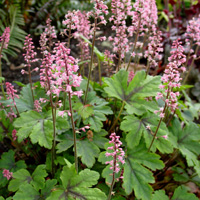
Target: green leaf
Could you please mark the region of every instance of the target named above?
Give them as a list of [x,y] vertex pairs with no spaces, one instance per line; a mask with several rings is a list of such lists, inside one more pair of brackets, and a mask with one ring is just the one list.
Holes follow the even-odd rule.
[[169,197],[166,195],[164,190],[159,190],[154,192],[152,200],[169,200]]
[[43,115],[35,111],[30,111],[22,113],[21,113],[20,117],[16,119],[15,123],[14,121],[14,126],[20,129],[18,130],[17,134],[19,143],[20,142],[24,139],[30,136],[31,140],[34,144],[38,142],[41,145],[39,146],[43,146],[49,149],[51,149],[52,145],[53,135],[53,124],[51,120],[45,119],[47,118]]
[[163,162],[158,159],[161,157],[156,154],[148,152],[146,147],[144,143],[140,143],[140,145],[139,146],[132,149],[128,149],[126,161],[124,165],[124,181],[123,186],[125,190],[126,193],[129,194],[134,190],[134,192],[137,198],[145,200],[151,199],[151,195],[153,190],[149,183],[154,183],[155,181],[152,173],[149,169],[145,168],[147,167],[153,170],[158,169],[162,169],[164,166]]
[[194,194],[190,193],[188,193],[186,187],[182,186],[180,186],[177,188],[176,189],[173,196],[172,196],[171,200],[198,200],[198,199]]
[[15,159],[14,158],[15,152],[13,150],[9,150],[8,152],[3,153],[3,154],[0,161],[0,168],[4,169],[8,169],[9,171],[14,172],[20,169],[25,168],[26,168],[26,165],[24,161],[22,161],[22,160],[15,163]]
[[168,128],[173,133],[174,139],[172,144],[173,144],[175,148],[179,149],[182,154],[186,157],[186,160],[189,167],[193,166],[197,172],[200,177],[200,163],[197,157],[199,154],[200,142],[199,144],[200,139],[199,128],[195,123],[191,122],[184,127],[184,129],[182,129],[181,124],[178,119],[174,119],[172,122],[172,126]]
[[13,173],[13,178],[15,178],[11,180],[8,186],[8,190],[11,191],[15,192],[16,191],[18,190],[20,186],[26,183],[30,183],[30,182],[32,178],[30,174],[27,170],[23,169],[19,170],[17,172]]
[[37,190],[42,189],[44,187],[45,183],[45,178],[48,174],[47,175],[45,168],[47,167],[44,165],[38,165],[34,172],[33,171],[32,177],[32,181],[30,182],[34,187]]
[[173,167],[172,170],[174,171],[172,175],[173,175],[174,180],[180,182],[187,182],[191,179],[190,178],[188,175],[182,168],[178,167]]
[[128,73],[126,70],[122,69],[120,71],[111,78],[104,79],[107,84],[109,86],[104,88],[109,97],[114,97],[126,103],[125,107],[130,114],[136,113],[136,114],[140,115],[144,113],[146,109],[147,110],[151,109],[148,102],[147,104],[145,100],[143,99],[146,97],[153,96],[157,95],[158,90],[159,91],[158,87],[160,84],[160,77],[158,76],[155,77],[149,76],[146,77],[146,75],[145,71],[141,71],[137,72],[133,79],[129,84],[128,81]]
[[[101,132],[95,132],[93,133],[93,137],[88,138],[86,134],[86,136],[81,136],[77,135],[77,151],[78,157],[81,157],[81,161],[90,168],[91,167],[93,166],[95,162],[95,158],[98,157],[100,150],[99,148],[104,148],[105,143],[109,141],[104,136],[108,133],[102,129]],[[69,131],[67,132],[62,134],[57,137],[57,141],[59,141],[59,142],[56,147],[57,151],[57,153],[60,153],[67,150],[68,149],[73,146],[73,135],[71,131]]]
[[77,141],[77,153],[78,157],[81,157],[81,161],[89,168],[90,168],[94,165],[95,161],[95,157],[99,157],[98,156],[100,152],[99,148],[92,142],[86,139],[86,140]]
[[91,140],[95,143],[93,144],[96,144],[99,148],[104,149],[104,145],[109,141],[108,139],[103,136],[105,136],[109,133],[107,132],[103,129],[99,132],[95,132],[93,135],[93,139]]
[[52,191],[51,191],[56,184],[57,182],[58,181],[54,179],[50,180],[50,179],[46,181],[45,186],[41,191],[41,193],[45,200],[49,195],[50,197],[50,195]]
[[66,115],[62,116],[64,117],[58,116],[58,112],[60,111],[57,112],[56,121],[56,127],[58,134],[62,134],[60,133],[64,132],[70,128],[69,119],[68,121],[68,116]]
[[60,177],[62,181],[62,186],[60,186],[54,189],[51,194],[47,199],[48,200],[53,200],[57,199],[64,200],[68,200],[77,199],[81,200],[85,199],[90,200],[104,200],[106,199],[106,195],[98,189],[96,188],[90,188],[94,185],[97,184],[97,180],[99,179],[99,175],[97,172],[86,169],[77,174],[76,173],[74,165],[73,164],[70,168],[66,166],[64,167]]
[[[153,136],[151,132],[155,132],[159,122],[160,118],[156,115],[153,113],[148,112],[141,117],[137,117],[132,115],[124,117],[124,119],[122,122],[120,127],[123,131],[128,132],[127,137],[126,135],[126,140],[129,148],[132,148],[138,145],[142,137],[143,138],[145,139],[146,146],[148,149],[153,138]],[[168,135],[168,130],[164,122],[161,122],[161,124],[157,134],[157,138],[154,142],[151,150],[154,151],[158,148],[160,152],[164,153],[168,153],[172,152],[173,149],[171,143],[167,140],[161,136]],[[151,131],[150,131],[146,128],[148,124],[151,128]]]
[[[78,108],[77,107],[81,109],[85,108],[87,112],[81,114],[83,121],[84,124],[86,125],[90,124],[90,129],[95,131],[96,132],[100,132],[101,129],[103,125],[102,121],[104,121],[107,119],[106,115],[109,115],[113,113],[110,107],[106,105],[109,103],[107,102],[103,99],[97,96],[95,91],[91,91],[90,93],[89,91],[87,98],[86,105],[83,105],[81,102],[79,102],[74,104],[74,108]],[[81,97],[84,98],[84,97],[85,96]],[[80,105],[82,104],[82,106]]]
[[59,142],[56,147],[57,151],[57,153],[60,153],[67,150],[68,149],[73,146],[73,136],[72,131],[69,131],[65,133],[61,135],[60,134],[57,138],[57,142],[58,140]]
[[13,178],[15,178],[11,180],[8,187],[9,190],[14,192],[18,190],[22,184],[23,185],[25,183],[30,184],[38,191],[40,189],[44,188],[45,184],[45,177],[49,174],[47,174],[45,169],[45,165],[38,165],[34,172],[33,173],[31,177],[30,173],[27,170],[23,169],[16,171],[18,172],[13,173]]
[[20,187],[18,192],[13,196],[13,200],[20,200],[24,199],[29,200],[38,200],[40,195],[39,193],[32,185],[28,184],[22,184]]
[[78,114],[83,118],[81,119],[86,119],[94,114],[94,111],[92,107],[93,107],[93,106],[89,104],[85,105],[84,105],[81,103],[77,103],[74,108],[77,109]]

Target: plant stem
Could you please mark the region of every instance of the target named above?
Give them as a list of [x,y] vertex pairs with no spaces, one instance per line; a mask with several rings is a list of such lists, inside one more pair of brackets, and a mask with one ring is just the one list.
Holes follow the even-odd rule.
[[[2,77],[2,73],[1,60],[1,56],[4,44],[5,41],[3,40],[0,51],[0,79]],[[3,80],[0,84],[1,84],[1,88],[2,92],[3,95],[5,100],[6,100],[6,97],[5,92],[3,86]]]
[[56,141],[56,118],[54,110],[54,108],[56,109],[53,103],[53,99],[51,90],[50,81],[48,77],[48,71],[47,66],[45,69],[47,81],[48,83],[48,89],[50,92],[50,102],[52,114],[53,124],[53,137],[51,157],[52,169],[52,177],[54,177],[55,171],[55,165],[54,161],[56,157],[55,151]]
[[[70,20],[69,29],[68,41],[67,48],[69,49],[70,48],[71,34],[71,27],[72,23]],[[64,92],[63,101],[63,110],[67,109],[66,108],[66,92]],[[70,18],[71,18],[71,17],[70,16]]]
[[119,54],[118,64],[116,72],[118,72],[120,70],[121,62],[121,52],[120,50],[118,54]]
[[[55,148],[56,144],[56,118],[54,110],[53,101],[51,104],[52,111],[53,125],[53,137],[52,152],[52,161],[51,159],[52,163],[52,177],[54,177],[55,171],[55,165],[54,161],[56,158]],[[50,101],[52,101],[52,96],[51,94]]]
[[75,167],[77,173],[78,175],[78,162],[77,151],[76,136],[76,132],[74,123],[73,114],[71,99],[71,94],[72,93],[68,92],[69,102],[70,111],[71,115],[70,118],[71,116],[71,121],[73,133],[74,148]]
[[148,58],[147,65],[147,69],[146,74],[146,78],[149,73],[150,67],[150,63]]
[[[152,146],[155,139],[160,126],[163,119],[164,118],[160,118],[157,128],[155,132],[151,143],[148,149],[148,153],[149,152]],[[166,99],[168,99],[169,95],[171,88],[170,90],[170,86],[168,86],[167,96]],[[167,104],[165,101],[165,105],[163,110],[162,113],[166,113],[165,112],[167,108]]]
[[30,83],[32,96],[33,102],[34,104],[34,97],[32,85],[31,71],[30,68],[30,63],[28,63],[28,67],[29,81]]
[[102,85],[101,76],[101,62],[99,58],[98,59],[98,65],[99,77],[99,81],[100,87]]
[[1,85],[2,94],[3,94],[5,101],[6,99],[6,97],[5,92],[3,87],[3,83],[0,83]]
[[121,108],[117,117],[110,129],[109,132],[110,133],[113,129],[117,123],[119,119],[119,117],[120,117],[124,107],[125,103],[125,101],[123,101]]
[[160,118],[160,120],[156,130],[154,134],[153,138],[149,147],[148,152],[149,152],[152,146],[155,139],[160,126],[161,122],[162,122],[162,118]]
[[84,106],[86,104],[87,96],[89,87],[89,83],[91,75],[93,62],[94,52],[95,38],[96,33],[97,21],[97,15],[96,13],[95,20],[94,30],[93,37],[92,45],[91,58],[89,68],[89,72],[87,84],[85,96],[84,102]]
[[[141,13],[139,17],[138,29],[136,34],[134,43],[133,52],[134,53],[136,46],[137,41],[138,39],[139,33],[141,22]],[[131,56],[128,63],[126,71],[128,71],[131,61],[133,57],[131,54]],[[135,71],[134,70],[134,72],[135,72]]]
[[[184,79],[182,84],[184,85],[186,82],[189,76],[193,66],[194,62],[195,59],[193,57],[192,62],[187,73],[187,74]],[[199,51],[199,47],[198,44],[195,50],[195,54],[193,55],[197,55],[198,49]]]
[[[73,133],[74,150],[75,168],[78,175],[78,163],[77,150],[76,137],[76,133],[74,121],[73,116],[73,111],[72,107],[71,94],[72,93],[68,92],[68,96],[69,104],[70,111],[71,117],[70,115],[72,127]],[[65,59],[65,68],[67,76],[68,77],[69,77],[68,69],[67,68],[67,63]],[[70,85],[70,82],[68,78],[67,82],[68,85]]]

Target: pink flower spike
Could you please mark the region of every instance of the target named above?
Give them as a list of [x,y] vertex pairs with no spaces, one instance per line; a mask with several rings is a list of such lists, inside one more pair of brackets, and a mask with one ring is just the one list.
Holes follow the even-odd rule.
[[0,42],[2,42],[3,48],[7,49],[9,43],[10,37],[10,28],[8,27],[6,27],[1,37],[0,38]]
[[112,133],[110,136],[111,141],[110,139],[109,143],[113,145],[111,146],[110,146],[106,149],[110,152],[106,152],[105,155],[106,157],[110,157],[111,155],[112,159],[111,161],[107,161],[106,164],[110,164],[111,165],[110,169],[114,172],[112,173],[118,173],[120,170],[119,163],[123,164],[125,163],[124,158],[125,153],[124,152],[122,148],[120,148],[121,144],[122,144],[120,140],[119,141],[120,137],[115,135],[117,134],[116,133]]

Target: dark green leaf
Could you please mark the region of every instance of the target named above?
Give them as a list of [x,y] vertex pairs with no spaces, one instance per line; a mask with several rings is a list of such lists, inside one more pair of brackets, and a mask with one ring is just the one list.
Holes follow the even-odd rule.
[[170,129],[173,134],[174,138],[173,143],[174,147],[180,150],[181,152],[186,158],[188,166],[193,166],[199,175],[200,175],[200,163],[197,157],[199,154],[200,142],[199,144],[200,139],[199,128],[195,123],[191,122],[184,127],[184,129],[182,129],[181,124],[178,119],[174,119],[172,122],[172,126],[168,128]]
[[95,157],[99,157],[98,156],[100,152],[99,148],[91,141],[90,142],[87,138],[86,140],[77,141],[77,153],[78,157],[81,157],[81,161],[89,168],[90,168],[94,165],[95,161]]
[[169,197],[166,195],[164,190],[159,190],[154,192],[152,200],[169,200]]
[[[158,123],[160,119],[157,115],[154,114],[149,112],[150,113],[147,113],[141,117],[137,117],[132,115],[124,117],[124,119],[122,122],[120,127],[123,131],[128,132],[127,137],[126,135],[126,140],[129,148],[132,148],[138,145],[142,137],[143,138],[145,139],[146,146],[148,149],[153,138],[152,131],[153,133],[155,132],[158,125]],[[168,130],[163,122],[161,122],[161,124],[157,134],[157,138],[154,142],[152,147],[152,151],[156,151],[156,148],[163,153],[168,153],[172,152],[173,149],[169,141],[163,138],[162,136],[167,135],[168,135]],[[151,131],[147,129],[147,125],[151,126]]]
[[14,121],[14,126],[20,129],[18,130],[17,134],[19,143],[20,142],[24,139],[30,136],[31,140],[33,143],[37,143],[37,142],[42,146],[47,147],[45,148],[51,149],[53,137],[53,125],[52,121],[46,119],[45,116],[35,111],[30,111],[22,113],[21,113],[20,117],[16,119],[15,123]]
[[29,200],[39,200],[40,195],[39,193],[32,185],[28,184],[22,184],[20,187],[18,192],[13,196],[13,200],[20,200],[24,199]]
[[105,194],[98,189],[96,188],[90,188],[94,185],[98,183],[97,182],[99,175],[97,172],[86,169],[82,171],[78,174],[76,173],[74,165],[70,166],[72,167],[68,167],[66,166],[64,167],[60,177],[62,181],[62,186],[59,187],[54,189],[50,196],[46,199],[49,200],[56,200],[54,199],[67,200],[75,199],[84,200],[105,200],[106,198]]
[[129,194],[134,190],[134,192],[137,198],[145,200],[151,199],[151,195],[153,190],[149,183],[154,183],[155,181],[153,175],[151,171],[144,167],[145,166],[153,170],[158,169],[162,169],[164,166],[163,162],[159,159],[160,157],[156,154],[148,152],[146,147],[144,143],[141,143],[139,146],[132,149],[128,149],[126,161],[124,165],[124,181],[123,186],[125,190],[126,193]]
[[188,193],[186,187],[182,186],[180,186],[177,188],[176,189],[173,196],[172,196],[171,200],[198,200],[198,199],[194,194],[190,193]]
[[156,77],[148,76],[146,77],[145,71],[141,71],[137,72],[133,79],[129,84],[128,82],[128,72],[123,69],[116,74],[111,78],[104,79],[107,84],[109,86],[104,88],[109,97],[114,97],[125,102],[126,106],[125,107],[130,114],[135,113],[139,115],[143,114],[146,110],[152,109],[144,99],[145,97],[154,96],[156,95],[159,90],[158,87],[160,83],[160,77]]

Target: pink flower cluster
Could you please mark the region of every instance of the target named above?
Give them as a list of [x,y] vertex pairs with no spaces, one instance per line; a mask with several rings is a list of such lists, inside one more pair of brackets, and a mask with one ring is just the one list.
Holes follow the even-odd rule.
[[[76,72],[77,72],[79,68],[77,64],[77,60],[74,59],[74,57],[70,56],[70,49],[68,49],[66,48],[64,43],[60,43],[58,44],[57,44],[54,50],[55,54],[56,71],[58,71],[54,74],[54,78],[57,79],[56,83],[59,89],[60,87],[64,88],[65,89],[61,89],[64,91],[71,94],[71,95],[75,95],[79,97],[82,96],[82,90],[78,91],[72,91],[72,87],[79,87],[82,80],[82,77],[77,75]],[[61,86],[65,85],[64,86],[64,87]]]
[[82,80],[82,77],[77,75],[76,73],[79,68],[77,64],[76,65],[77,61],[71,56],[69,56],[71,50],[66,48],[64,43],[57,43],[55,49],[54,47],[53,53],[55,53],[55,55],[51,55],[50,53],[47,54],[43,60],[41,67],[40,74],[40,78],[41,86],[45,88],[47,91],[47,95],[53,94],[54,95],[59,96],[60,92],[67,92],[68,94],[75,95],[79,97],[82,96],[82,90],[78,91],[73,91],[72,88],[75,87],[79,87]]
[[163,52],[162,43],[161,44],[162,39],[161,34],[162,36],[162,32],[161,31],[157,31],[154,35],[149,37],[148,49],[145,52],[145,53],[144,57],[147,58],[151,67],[156,67],[158,64],[157,60],[161,60],[161,57],[160,52]]
[[131,5],[131,0],[112,0],[111,5],[112,16],[108,19],[115,24],[112,26],[112,30],[114,30],[116,34],[115,33],[115,37],[111,37],[110,35],[109,40],[112,41],[113,41],[113,47],[114,45],[113,51],[118,53],[121,58],[124,58],[125,54],[125,53],[129,51],[129,44],[127,30],[126,21],[127,17],[131,15],[132,11],[131,13],[132,6]]
[[[179,40],[178,38],[177,40],[173,42],[172,48],[171,55],[168,59],[169,60],[169,64],[167,66],[161,79],[164,84],[159,86],[161,90],[162,89],[163,89],[165,94],[159,92],[156,97],[156,99],[163,99],[165,102],[165,107],[167,106],[173,112],[174,112],[178,105],[177,102],[177,97],[179,96],[179,92],[173,92],[173,89],[181,86],[180,80],[181,82],[182,78],[180,76],[180,72],[184,72],[185,71],[185,67],[180,66],[185,63],[186,59],[186,57],[183,53],[184,49]],[[163,118],[164,118],[164,116],[165,108],[160,108],[160,110],[154,112],[156,113],[160,112],[160,117]]]
[[90,29],[91,27],[90,22],[86,13],[85,12],[77,11],[78,22],[76,24],[76,29],[77,29],[75,33],[74,32],[74,37],[78,39],[79,43],[76,45],[80,47],[81,51],[81,61],[86,60],[90,58],[89,44],[86,42],[80,37],[79,38],[79,34],[82,34],[85,38],[89,39],[92,38],[92,33]]
[[16,129],[13,129],[12,134],[13,141],[15,141],[17,138],[17,134],[16,136],[17,132]]
[[0,42],[2,42],[3,48],[7,49],[9,43],[10,37],[10,28],[8,27],[6,27],[2,35],[1,37],[0,35]]
[[24,47],[23,48],[25,52],[25,54],[23,54],[25,60],[27,64],[25,66],[29,67],[30,69],[31,65],[32,62],[36,62],[37,60],[36,58],[35,60],[36,52],[34,51],[34,47],[35,48],[33,44],[32,39],[30,36],[31,35],[29,35],[25,37]]
[[39,100],[35,100],[34,103],[34,105],[35,111],[40,112],[42,112],[42,108]]
[[6,169],[4,169],[3,172],[3,176],[7,178],[7,180],[11,179],[13,174],[13,173]]
[[14,94],[18,91],[16,90],[15,90],[13,85],[11,83],[7,82],[6,83],[6,90],[8,95],[7,99],[12,99],[14,104],[15,105],[16,105],[14,97],[15,98],[19,98],[20,97],[16,94]]
[[[12,100],[11,104],[13,104],[16,109],[16,103],[15,98],[19,98],[20,97],[16,94],[14,94],[18,91],[16,90],[15,90],[13,85],[11,83],[7,82],[5,83],[6,87],[6,91],[8,96],[7,95],[7,99],[11,99]],[[8,105],[6,106],[10,108],[10,112],[8,112],[8,117],[12,122],[12,119],[17,117],[13,110],[13,106],[12,105]]]
[[[51,49],[47,49],[52,47],[51,46],[53,45],[52,39],[53,40],[55,38],[57,38],[56,31],[55,32],[55,27],[53,26],[51,26],[51,21],[49,17],[46,22],[46,26],[48,26],[44,29],[46,30],[41,34],[39,44],[40,42],[41,49],[44,55],[45,54]],[[49,46],[47,46],[48,44]]]
[[[134,34],[132,33],[135,32],[139,29],[143,34],[141,34],[141,36],[145,33],[143,32],[155,32],[158,18],[157,13],[157,7],[155,1],[156,0],[136,0],[136,1],[133,6],[135,10],[135,12],[133,12],[132,20],[132,26],[129,30],[130,34]],[[140,25],[139,23],[140,20]]]
[[199,14],[198,18],[193,18],[193,19],[189,21],[188,26],[187,24],[186,36],[193,40],[196,44],[200,46],[200,16]]
[[105,4],[103,0],[91,0],[91,3],[94,3],[94,7],[95,11],[94,13],[92,12],[88,12],[88,17],[91,16],[92,16],[99,19],[101,21],[97,24],[102,24],[106,25],[107,22],[106,21],[104,17],[104,13],[106,16],[108,13],[108,8],[106,4]]
[[[122,145],[122,142],[120,140],[120,136],[116,136],[116,133],[113,133],[110,135],[111,141],[108,142],[111,144],[112,144],[112,146],[107,148],[107,150],[110,152],[106,152],[105,155],[107,157],[111,156],[113,159],[110,161],[108,161],[104,164],[109,164],[111,165],[110,169],[114,172],[112,173],[118,173],[120,170],[119,163],[123,164],[125,163],[124,156],[125,154],[123,150],[120,146]],[[109,151],[111,150],[112,152]]]

